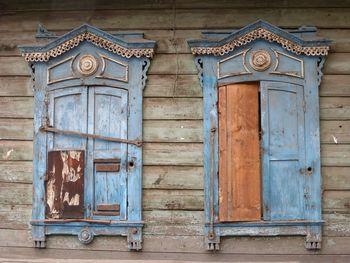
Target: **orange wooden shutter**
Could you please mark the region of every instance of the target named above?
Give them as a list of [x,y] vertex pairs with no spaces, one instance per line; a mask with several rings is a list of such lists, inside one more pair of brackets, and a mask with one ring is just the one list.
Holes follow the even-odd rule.
[[259,125],[259,102],[258,83],[252,84],[236,84],[219,87],[219,190],[219,218],[221,222],[244,221],[252,221],[261,219],[261,187],[260,164]]

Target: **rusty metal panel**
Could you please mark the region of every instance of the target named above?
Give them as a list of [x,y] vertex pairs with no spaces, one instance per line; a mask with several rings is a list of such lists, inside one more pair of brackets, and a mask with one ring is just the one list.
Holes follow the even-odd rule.
[[118,204],[99,204],[101,205],[97,205],[97,210],[100,211],[119,211],[120,209],[120,205]]
[[48,153],[47,174],[46,182],[45,186],[46,190],[46,219],[53,219],[78,218],[84,218],[84,151],[78,150],[66,150],[64,151],[51,151]]
[[96,164],[96,172],[119,172],[120,168],[120,164],[114,163],[115,164],[111,163],[113,164]]

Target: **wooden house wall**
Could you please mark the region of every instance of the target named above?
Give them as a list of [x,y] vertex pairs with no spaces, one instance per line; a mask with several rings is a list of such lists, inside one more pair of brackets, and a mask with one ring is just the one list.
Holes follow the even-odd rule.
[[[38,257],[45,257],[63,254],[68,250],[77,257],[103,257],[117,255],[128,258],[142,258],[154,252],[197,253],[209,254],[204,250],[202,229],[203,223],[203,190],[202,95],[193,58],[185,40],[200,37],[200,32],[207,30],[222,30],[239,28],[260,18],[283,28],[296,28],[302,25],[316,25],[320,30],[320,35],[334,40],[324,67],[324,76],[320,90],[323,197],[323,216],[326,221],[324,228],[323,249],[316,254],[350,254],[350,15],[350,1],[339,0],[327,1],[316,0],[308,1],[272,1],[182,0],[168,1],[162,0],[140,1],[99,1],[56,1],[0,1],[0,188],[0,255],[18,255],[25,254]],[[56,34],[62,34],[86,22],[108,32],[121,31],[144,31],[145,37],[157,41],[156,54],[152,62],[146,87],[144,91],[144,122],[143,217],[145,221],[143,253],[123,254],[126,249],[126,239],[119,237],[97,237],[91,245],[82,245],[76,237],[64,236],[49,237],[46,250],[36,251],[30,237],[30,222],[32,197],[32,154],[33,94],[31,89],[29,71],[16,46],[22,44],[36,43],[33,37],[39,21]],[[247,254],[314,254],[304,248],[303,237],[280,237],[258,238],[223,238],[219,254],[223,257],[228,253]]]

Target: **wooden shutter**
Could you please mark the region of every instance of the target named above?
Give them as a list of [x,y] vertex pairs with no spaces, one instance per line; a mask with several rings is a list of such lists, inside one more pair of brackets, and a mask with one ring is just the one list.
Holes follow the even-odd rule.
[[76,218],[84,218],[84,151],[79,151],[71,150],[69,151],[52,151],[48,152],[48,167],[46,185],[46,218],[53,219]]
[[259,93],[258,84],[254,83],[252,84],[234,84],[220,87],[219,90],[219,188],[219,217],[221,222],[240,221],[252,221],[261,219],[261,187],[260,164],[259,125]]
[[261,84],[261,110],[262,114],[261,123],[264,132],[263,137],[263,168],[264,192],[263,196],[264,202],[264,219],[269,220],[281,220],[304,219],[304,191],[305,159],[304,123],[303,98],[303,87],[288,83],[263,81]]

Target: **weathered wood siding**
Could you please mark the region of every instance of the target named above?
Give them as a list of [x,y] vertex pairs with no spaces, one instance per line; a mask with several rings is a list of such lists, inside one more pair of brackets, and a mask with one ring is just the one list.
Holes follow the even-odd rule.
[[[34,37],[38,21],[60,35],[83,23],[88,23],[107,31],[144,31],[145,37],[157,41],[156,55],[153,60],[144,94],[144,132],[143,215],[146,225],[144,232],[144,252],[157,252],[205,253],[202,233],[203,213],[202,95],[193,58],[185,40],[199,37],[201,31],[239,28],[260,18],[284,28],[295,28],[305,24],[318,26],[321,36],[335,40],[325,64],[323,82],[320,90],[323,194],[323,216],[325,220],[323,248],[318,254],[350,254],[350,14],[350,2],[342,0],[326,1],[319,0],[305,1],[239,1],[181,0],[167,1],[163,0],[139,1],[135,0],[121,1],[71,1],[66,0],[56,1],[0,1],[0,201],[0,255],[7,256],[16,254],[47,257],[65,253],[63,249],[73,250],[73,254],[100,258],[108,251],[115,253],[126,251],[126,242],[124,238],[112,237],[99,237],[89,246],[82,245],[76,237],[62,236],[49,237],[46,252],[34,252],[29,229],[32,198],[32,136],[33,100],[27,63],[20,57],[17,45],[35,43]],[[248,254],[253,252],[257,254],[314,254],[304,248],[302,237],[250,238],[223,238],[220,254],[233,253]],[[146,253],[127,256],[134,259]],[[88,250],[97,250],[89,254]]]

